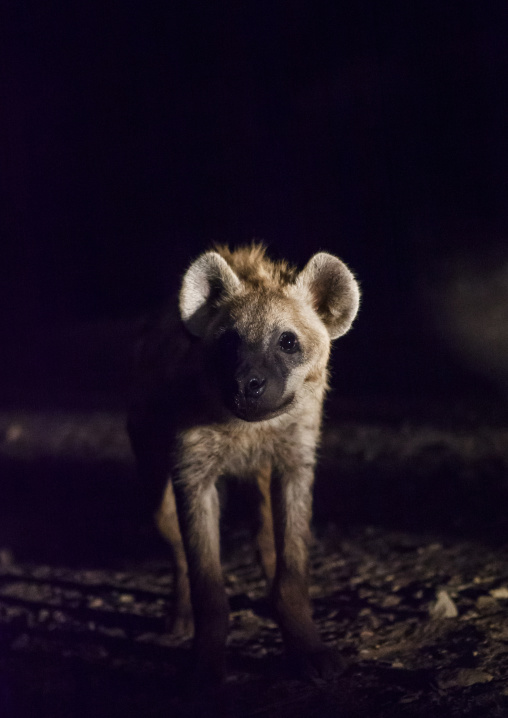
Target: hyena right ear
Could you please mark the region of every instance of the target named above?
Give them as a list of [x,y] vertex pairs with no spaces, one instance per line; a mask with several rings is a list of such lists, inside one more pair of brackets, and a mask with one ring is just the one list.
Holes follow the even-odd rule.
[[179,296],[179,306],[181,318],[188,330],[194,335],[199,337],[203,336],[211,314],[217,302],[222,296],[231,294],[241,286],[241,282],[224,258],[214,251],[210,251],[203,254],[191,264],[184,276]]
[[313,256],[298,276],[296,286],[301,290],[306,290],[309,294],[312,305],[325,325],[332,340],[346,333],[350,328],[359,308],[360,292],[358,284],[353,274],[343,262],[333,255],[321,251]]

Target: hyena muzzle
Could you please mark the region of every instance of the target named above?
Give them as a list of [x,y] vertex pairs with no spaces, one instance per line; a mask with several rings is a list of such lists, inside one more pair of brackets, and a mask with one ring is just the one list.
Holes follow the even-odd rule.
[[220,564],[218,477],[236,476],[258,483],[260,512],[256,544],[290,662],[302,676],[327,676],[337,664],[335,653],[323,645],[313,620],[308,591],[308,549],[316,446],[319,439],[323,400],[327,387],[327,368],[331,341],[349,330],[359,306],[359,289],[354,277],[343,262],[328,253],[315,254],[301,272],[282,262],[269,262],[260,244],[233,250],[220,246],[194,260],[184,276],[174,317],[166,312],[149,335],[140,354],[141,380],[129,419],[129,431],[139,474],[145,487],[157,500],[156,525],[172,547],[175,565],[175,608],[172,629],[181,636],[194,631],[194,675],[199,681],[214,682],[224,677],[228,608]]

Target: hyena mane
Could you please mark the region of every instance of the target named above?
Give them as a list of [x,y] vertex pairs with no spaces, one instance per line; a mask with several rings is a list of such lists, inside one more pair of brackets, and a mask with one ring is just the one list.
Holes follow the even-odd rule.
[[298,269],[284,260],[272,261],[266,257],[266,247],[261,243],[253,241],[250,245],[233,250],[225,245],[218,244],[214,245],[215,251],[226,260],[240,279],[249,283],[254,287],[269,289],[278,289],[294,282]]

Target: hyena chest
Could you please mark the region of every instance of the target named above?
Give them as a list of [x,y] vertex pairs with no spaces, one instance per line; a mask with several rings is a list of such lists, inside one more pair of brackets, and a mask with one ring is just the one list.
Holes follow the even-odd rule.
[[272,467],[277,459],[277,455],[285,441],[282,434],[275,430],[261,430],[259,426],[247,424],[243,430],[227,431],[220,428],[205,427],[192,429],[186,432],[182,439],[183,460],[191,456],[196,469],[201,474],[232,476],[244,479],[252,479],[260,472]]

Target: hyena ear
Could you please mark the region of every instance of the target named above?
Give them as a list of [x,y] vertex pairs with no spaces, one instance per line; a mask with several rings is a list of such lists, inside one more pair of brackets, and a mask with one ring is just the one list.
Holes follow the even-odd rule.
[[217,302],[222,296],[231,294],[240,287],[241,282],[224,258],[214,251],[210,251],[203,254],[195,261],[191,265],[184,276],[179,296],[179,304],[180,314],[183,322],[192,334],[199,337],[203,335],[212,312]]
[[321,252],[313,256],[298,276],[296,286],[308,292],[313,306],[325,325],[332,340],[344,334],[349,330],[358,310],[360,298],[360,293],[358,283],[352,273],[344,263],[336,257],[327,253]]

